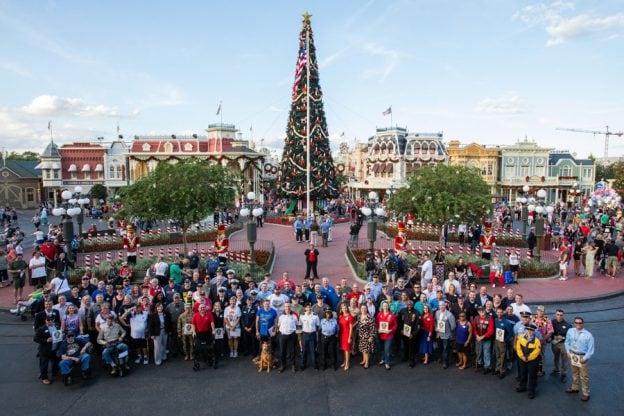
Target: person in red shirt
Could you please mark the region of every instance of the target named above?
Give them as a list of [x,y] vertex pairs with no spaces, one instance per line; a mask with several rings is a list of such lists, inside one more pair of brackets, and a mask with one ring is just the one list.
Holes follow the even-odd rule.
[[353,283],[352,287],[352,291],[347,294],[347,298],[350,302],[354,297],[359,304],[360,299],[363,294],[363,293],[360,289],[359,291],[359,287],[358,283]]
[[478,315],[473,320],[472,325],[475,338],[475,348],[477,355],[476,361],[477,363],[477,369],[481,364],[483,367],[483,373],[488,375],[491,371],[491,349],[492,337],[494,333],[494,326],[493,317],[485,315],[485,310],[483,306],[477,306]]
[[397,329],[397,323],[395,315],[389,310],[389,305],[387,301],[383,301],[380,306],[380,311],[377,315],[376,319],[376,323],[379,339],[383,346],[382,359],[379,364],[384,365],[387,370],[390,370],[392,344],[395,330]]
[[40,248],[41,253],[45,256],[46,260],[46,272],[48,281],[55,277],[55,273],[56,259],[58,255],[58,250],[56,246],[51,239],[48,239],[45,244],[43,244]]
[[194,338],[210,340],[214,334],[215,330],[214,318],[211,311],[206,309],[206,305],[199,304],[199,311],[193,315],[191,322],[192,326],[192,332]]
[[290,288],[294,289],[296,286],[294,281],[290,279],[289,278],[288,272],[284,272],[281,280],[277,283],[277,287],[281,289],[283,289],[283,286],[287,283],[291,284],[290,285]]

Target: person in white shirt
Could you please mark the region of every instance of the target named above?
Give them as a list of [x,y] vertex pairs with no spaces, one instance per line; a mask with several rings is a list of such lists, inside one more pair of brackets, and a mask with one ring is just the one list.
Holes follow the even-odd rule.
[[289,301],[288,297],[282,294],[279,288],[275,287],[273,294],[267,297],[271,303],[271,307],[277,311],[279,315],[284,313],[285,304]]
[[125,326],[130,326],[130,348],[136,352],[137,356],[134,364],[140,364],[142,360],[145,366],[149,363],[149,358],[147,346],[147,341],[145,336],[149,317],[149,310],[142,311],[140,306],[135,306],[132,308],[127,310],[120,318],[120,322]]
[[228,337],[228,341],[230,352],[230,358],[234,358],[238,357],[238,352],[237,354],[239,340],[241,333],[240,321],[242,314],[240,307],[237,304],[237,300],[236,296],[231,296],[229,299],[229,305],[225,308],[224,315],[224,321],[225,327]]
[[320,326],[320,321],[317,314],[312,313],[310,304],[309,303],[304,306],[304,314],[300,315],[300,320],[302,328],[302,341],[301,364],[301,371],[305,370],[308,354],[310,354],[312,366],[316,369],[319,369],[317,362],[316,352],[317,340],[317,331]]
[[64,275],[60,275],[52,279],[51,283],[52,289],[52,293],[56,295],[67,292],[70,290],[68,279],[62,276]]
[[157,263],[155,265],[155,275],[159,282],[164,282],[165,280],[166,274],[169,268],[169,266],[164,260],[163,256],[159,256]]
[[45,265],[46,261],[45,257],[40,254],[39,250],[35,250],[33,256],[29,262],[29,268],[31,272],[31,277],[34,285],[36,286],[45,284],[46,280],[46,272]]
[[42,245],[44,241],[44,234],[38,227],[35,232],[31,235],[33,235],[35,239],[35,244],[38,246]]
[[279,373],[284,372],[287,362],[292,362],[294,372],[297,372],[296,353],[296,343],[297,339],[296,334],[296,328],[299,322],[296,316],[291,311],[289,302],[284,305],[284,313],[279,317],[278,322],[280,348],[281,356]]
[[513,314],[517,316],[519,320],[521,316],[520,313],[522,312],[526,312],[531,313],[530,307],[527,305],[523,303],[523,296],[520,294],[516,294],[515,299],[515,303],[511,304],[513,312]]
[[433,265],[428,253],[427,252],[424,256],[424,262],[422,266],[421,273],[421,287],[426,287],[427,283],[431,282],[433,270]]

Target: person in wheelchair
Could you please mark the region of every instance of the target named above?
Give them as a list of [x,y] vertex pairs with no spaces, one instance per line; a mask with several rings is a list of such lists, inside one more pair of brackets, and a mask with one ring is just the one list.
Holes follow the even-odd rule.
[[[104,347],[102,354],[105,363],[111,367],[111,375],[117,375],[120,370],[118,367],[123,367],[123,370],[129,371],[128,360],[128,347],[123,341],[126,335],[125,330],[115,321],[113,316],[109,315],[106,319],[106,323],[100,326],[100,330],[98,335],[97,342]],[[112,354],[116,355],[115,360]]]
[[49,284],[47,284],[42,287],[38,288],[30,294],[27,300],[19,301],[15,308],[10,310],[11,313],[21,317],[21,320],[26,321],[28,318],[26,314],[29,310],[34,317],[34,312],[39,308],[39,304],[43,303],[45,297],[49,296],[50,292],[51,292]]
[[71,374],[74,367],[79,364],[80,366],[82,378],[87,379],[90,375],[90,353],[92,345],[87,336],[76,337],[74,331],[68,331],[58,350],[57,355],[61,360],[59,365],[64,385],[70,385],[72,381]]

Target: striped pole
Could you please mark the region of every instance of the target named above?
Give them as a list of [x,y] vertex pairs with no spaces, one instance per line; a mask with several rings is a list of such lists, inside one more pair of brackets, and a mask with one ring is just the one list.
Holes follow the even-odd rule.
[[99,254],[95,254],[94,257],[94,266],[97,267],[100,265],[100,256]]
[[84,262],[86,267],[90,267],[91,265],[91,256],[89,255],[85,255],[85,257]]
[[107,252],[106,255],[106,260],[107,262],[111,262],[112,260],[112,254],[111,252]]

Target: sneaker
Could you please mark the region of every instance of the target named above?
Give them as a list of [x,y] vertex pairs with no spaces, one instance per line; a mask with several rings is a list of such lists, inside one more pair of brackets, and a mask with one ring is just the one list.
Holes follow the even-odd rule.
[[229,355],[229,358],[234,358],[234,353],[231,351]]
[[142,356],[140,355],[138,355],[135,361],[135,364],[140,364],[142,359]]
[[238,352],[236,351],[233,352],[233,357],[236,358],[238,358]]
[[146,355],[144,358],[143,356],[143,363],[144,365],[148,365],[149,363],[149,359]]

